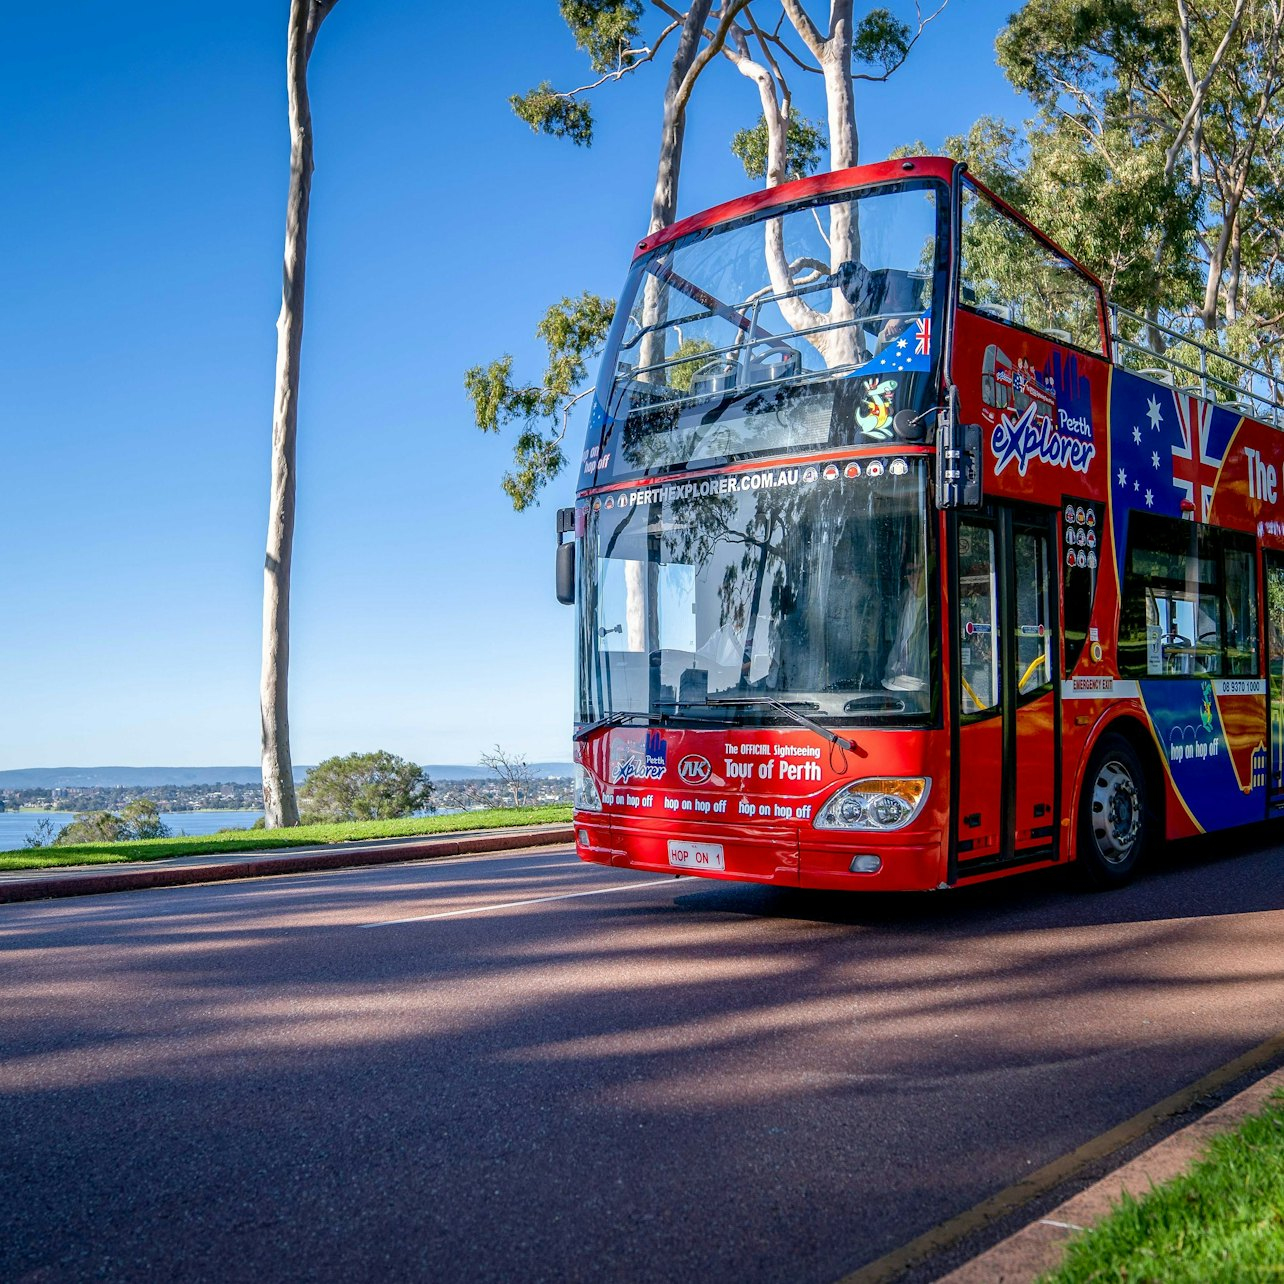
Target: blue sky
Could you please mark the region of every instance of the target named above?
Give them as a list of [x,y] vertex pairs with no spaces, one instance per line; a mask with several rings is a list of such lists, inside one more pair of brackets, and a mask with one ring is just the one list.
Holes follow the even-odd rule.
[[[151,3],[11,6],[0,51],[0,235],[0,461],[7,626],[0,634],[0,766],[253,763],[258,760],[258,680],[268,461],[288,150],[283,71],[287,0],[230,0],[215,7]],[[294,761],[382,747],[422,762],[470,762],[496,742],[538,761],[569,758],[574,615],[552,597],[554,508],[572,499],[569,470],[537,507],[516,515],[499,486],[512,443],[476,431],[461,387],[464,368],[511,351],[522,374],[543,368],[533,326],[562,293],[616,293],[645,222],[654,177],[662,67],[599,92],[597,141],[590,151],[534,135],[510,113],[506,98],[546,77],[563,86],[589,79],[551,0],[460,6],[341,0],[321,31],[310,74],[316,141],[300,424],[291,680]],[[859,87],[862,161],[917,137],[931,145],[989,111],[1018,121],[1027,111],[993,66],[993,39],[1013,0],[953,0],[890,85]],[[689,120],[680,209],[687,214],[750,189],[726,141],[758,116],[752,85],[723,63],[701,81]],[[801,109],[822,118],[824,105],[798,84]],[[572,424],[570,455],[578,453],[583,417]]]

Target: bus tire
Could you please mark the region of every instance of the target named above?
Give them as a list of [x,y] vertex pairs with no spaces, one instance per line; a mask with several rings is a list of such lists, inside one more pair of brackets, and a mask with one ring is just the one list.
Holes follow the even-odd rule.
[[1080,802],[1076,862],[1081,883],[1093,889],[1108,889],[1122,886],[1133,878],[1150,836],[1150,814],[1147,802],[1145,771],[1133,746],[1120,735],[1106,734],[1094,749],[1084,781]]

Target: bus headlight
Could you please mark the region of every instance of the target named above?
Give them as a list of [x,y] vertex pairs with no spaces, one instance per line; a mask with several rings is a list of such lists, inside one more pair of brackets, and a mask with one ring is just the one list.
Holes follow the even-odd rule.
[[816,828],[885,831],[899,829],[910,823],[921,811],[930,790],[931,778],[916,777],[912,778],[872,778],[855,782],[839,791],[821,809],[814,822]]
[[574,766],[573,809],[584,811],[602,811],[602,803],[599,790],[592,776],[584,766],[577,762]]

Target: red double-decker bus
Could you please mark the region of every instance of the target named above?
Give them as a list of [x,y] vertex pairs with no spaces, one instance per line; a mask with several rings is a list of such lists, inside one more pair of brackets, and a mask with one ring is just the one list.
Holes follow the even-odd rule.
[[575,834],[582,859],[621,866],[806,887],[899,890],[944,888],[1073,861],[1098,885],[1123,883],[1157,841],[1263,819],[1284,809],[1284,389],[1265,373],[1234,361],[1111,307],[1094,277],[951,160],[919,157],[803,179],[695,215],[640,242],[603,358],[574,507],[559,512],[558,597],[578,604]]

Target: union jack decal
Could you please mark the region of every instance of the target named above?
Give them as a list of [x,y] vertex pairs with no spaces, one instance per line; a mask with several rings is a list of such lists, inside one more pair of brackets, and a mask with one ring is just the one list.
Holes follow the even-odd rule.
[[930,351],[931,325],[929,316],[915,320],[915,354],[920,356],[929,355]]
[[1186,493],[1195,520],[1207,522],[1222,459],[1209,447],[1213,408],[1211,404],[1195,397],[1178,393],[1175,397],[1182,443],[1171,447],[1174,485]]

